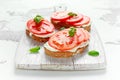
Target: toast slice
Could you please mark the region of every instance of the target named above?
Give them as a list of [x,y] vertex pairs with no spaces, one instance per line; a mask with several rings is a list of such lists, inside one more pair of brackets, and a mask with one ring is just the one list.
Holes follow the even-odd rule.
[[59,58],[68,58],[80,53],[81,55],[87,47],[88,45],[85,46],[81,48],[79,48],[74,52],[68,52],[70,51],[63,52],[59,51],[55,52],[48,49],[44,47],[45,53],[50,56],[52,57]]
[[26,34],[33,39],[40,42],[47,42],[49,38],[50,37],[44,38],[42,38],[37,36],[33,34],[30,34],[30,31],[26,29]]

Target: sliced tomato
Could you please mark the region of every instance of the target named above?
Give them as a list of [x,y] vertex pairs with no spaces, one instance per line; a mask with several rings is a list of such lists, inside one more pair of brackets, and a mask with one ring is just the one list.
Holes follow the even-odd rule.
[[89,39],[90,35],[89,35],[88,31],[84,30],[81,31],[83,32],[85,39],[84,37],[84,41],[90,40]]
[[44,20],[42,21],[38,24],[35,23],[33,19],[32,19],[27,22],[27,26],[30,31],[31,32],[35,34],[39,34],[37,35],[41,34],[45,34],[50,33],[54,31],[54,25],[53,27],[52,23],[48,22],[50,21]]
[[67,19],[71,17],[67,14],[70,12],[66,11],[60,11],[58,12],[54,12],[51,17],[52,20],[62,21]]
[[36,24],[33,19],[29,19],[31,20],[27,21],[27,28],[29,28],[29,26],[36,26]]
[[83,19],[83,15],[79,14],[76,16],[74,16],[66,20],[66,22],[70,24],[73,23],[79,22]]
[[86,16],[83,16],[83,19],[80,21],[76,23],[71,24],[74,26],[81,26],[89,23],[90,22],[90,18]]
[[48,42],[50,46],[54,48],[62,51],[69,50],[75,47],[76,45],[77,47],[77,36],[76,35],[72,37],[69,36],[69,29],[65,29],[65,30],[60,31],[56,33],[50,38]]
[[79,44],[83,42],[85,38],[84,34],[82,30],[84,29],[81,28],[77,28],[76,34],[78,38],[78,44]]

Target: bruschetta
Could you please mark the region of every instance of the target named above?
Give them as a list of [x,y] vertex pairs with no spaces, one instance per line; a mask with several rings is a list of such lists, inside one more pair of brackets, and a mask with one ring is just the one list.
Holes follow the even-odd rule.
[[59,31],[52,36],[50,38],[44,45],[44,49],[46,54],[53,57],[62,58],[72,57],[74,55],[78,53],[82,53],[88,45],[89,43],[90,35],[88,31],[83,29],[84,28],[78,28],[70,27],[70,28]]
[[72,12],[66,11],[60,11],[58,12],[54,12],[51,17],[51,21],[55,27],[55,28],[60,29],[62,27],[68,28],[72,26],[75,27],[83,28],[88,31],[90,31],[91,23],[91,22],[89,17],[78,13],[78,14]]
[[33,19],[31,19],[27,21],[27,23],[26,34],[35,40],[39,41],[40,42],[44,42],[48,41],[48,40],[55,32],[55,30],[54,25],[47,20],[42,17],[39,15],[38,15]]

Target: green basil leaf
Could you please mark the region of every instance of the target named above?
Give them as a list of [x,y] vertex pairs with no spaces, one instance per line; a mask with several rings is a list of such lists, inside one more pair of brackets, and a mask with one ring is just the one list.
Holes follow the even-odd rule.
[[99,52],[95,50],[92,50],[87,53],[91,56],[99,56]]
[[68,15],[71,16],[77,16],[77,14],[72,12],[69,12]]
[[30,49],[29,48],[30,53],[38,53],[40,49],[40,46],[35,46],[37,47],[34,47]]
[[76,28],[72,27],[70,27],[69,34],[70,37],[73,37],[74,36],[76,32]]
[[61,27],[60,30],[64,30],[65,28],[66,27]]
[[37,14],[35,18],[34,19],[34,20],[37,24],[41,22],[44,18],[42,16],[38,15]]

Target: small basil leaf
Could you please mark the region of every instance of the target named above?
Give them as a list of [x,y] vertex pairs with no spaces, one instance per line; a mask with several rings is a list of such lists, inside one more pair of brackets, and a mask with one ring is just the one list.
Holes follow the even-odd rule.
[[99,56],[99,52],[95,50],[92,50],[87,53],[91,56]]
[[34,20],[37,24],[41,22],[44,18],[42,16],[38,15],[37,14],[35,18],[34,19]]
[[76,28],[72,27],[70,27],[69,34],[70,37],[73,37],[74,36],[76,32]]
[[71,16],[77,16],[77,14],[72,12],[69,12],[68,15]]
[[60,30],[64,30],[65,28],[66,27],[61,27]]
[[38,53],[40,49],[40,46],[35,46],[37,47],[34,47],[30,49],[29,48],[30,53]]

